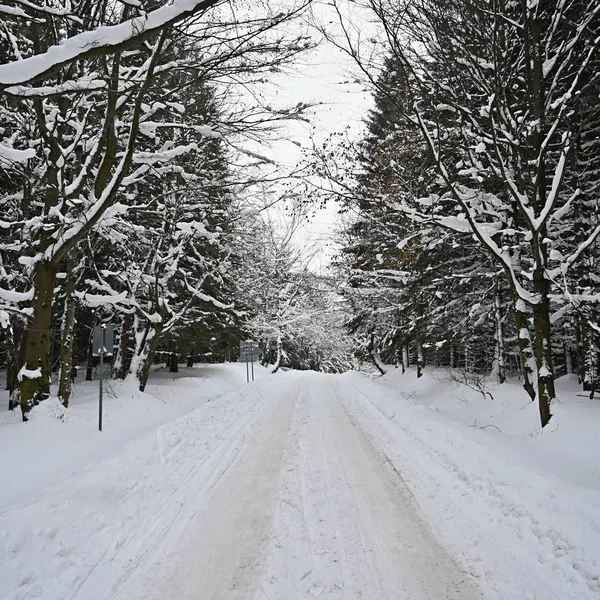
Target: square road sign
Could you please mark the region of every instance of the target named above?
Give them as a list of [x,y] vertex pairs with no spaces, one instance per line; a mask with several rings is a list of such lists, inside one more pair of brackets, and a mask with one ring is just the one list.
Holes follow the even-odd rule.
[[93,331],[92,352],[92,356],[99,356],[103,345],[103,331],[104,333],[104,356],[112,356],[114,349],[114,326],[110,325],[103,326],[96,326]]

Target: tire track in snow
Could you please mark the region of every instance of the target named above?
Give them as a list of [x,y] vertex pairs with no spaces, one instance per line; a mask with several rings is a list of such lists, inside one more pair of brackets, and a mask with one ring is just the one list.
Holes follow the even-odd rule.
[[[352,410],[348,407],[362,423],[360,427],[376,446],[375,438],[366,430],[375,430],[388,449],[393,449],[392,453],[402,446],[398,441],[415,445],[434,467],[453,477],[454,496],[465,498],[465,505],[473,504],[478,511],[485,511],[487,521],[497,527],[496,539],[502,538],[508,547],[522,547],[524,538],[531,535],[543,550],[538,554],[537,565],[550,564],[551,568],[562,572],[564,580],[577,581],[583,580],[592,597],[596,598],[600,590],[598,563],[594,562],[591,567],[583,567],[589,557],[556,528],[541,525],[535,514],[531,512],[511,494],[511,487],[503,484],[503,479],[491,470],[488,477],[482,475],[482,470],[470,471],[467,462],[462,464],[455,459],[463,453],[482,451],[486,453],[486,449],[452,435],[442,427],[435,430],[436,438],[423,437],[412,421],[405,423],[394,415],[388,415],[357,386],[344,382],[354,393]],[[508,594],[523,593],[532,598],[535,592],[518,587],[518,580],[531,578],[531,569],[515,574],[524,567],[517,553],[511,553],[503,558],[514,565],[514,580],[494,582],[498,589],[490,590],[487,595],[503,599]],[[552,589],[553,598],[580,598],[579,591]],[[403,464],[403,457],[399,455],[389,461],[398,473],[395,463]],[[424,485],[416,476],[417,490]],[[563,555],[574,556],[570,561],[562,560]],[[534,485],[528,478],[525,488]],[[519,521],[519,528],[514,528],[515,520]],[[485,578],[480,565],[476,565]],[[470,544],[480,544],[476,540]]]
[[[203,403],[195,410],[125,445],[120,453],[92,464],[48,489],[36,504],[16,507],[0,517],[0,554],[6,557],[0,580],[0,597],[7,600],[25,600],[42,597],[46,600],[107,600],[114,597],[135,573],[151,567],[174,542],[189,512],[218,482],[243,446],[245,431],[265,407],[265,395],[260,383],[243,390],[230,392],[217,402]],[[129,598],[140,597],[135,590]]]
[[[119,535],[111,542],[72,595],[71,600],[93,597],[85,593],[88,586],[93,590],[98,589],[99,581],[110,581],[110,576],[104,571],[118,572],[119,576],[111,582],[112,594],[116,594],[135,572],[151,557],[153,553],[169,535],[174,536],[178,522],[189,508],[189,502],[193,500],[194,504],[204,499],[218,483],[234,462],[242,449],[246,439],[245,432],[251,422],[259,416],[264,406],[264,398],[249,408],[231,423],[215,441],[209,452],[199,458],[183,479],[172,491],[169,498],[140,524],[136,533],[119,544]],[[156,433],[158,450],[162,464],[167,456],[172,456],[181,445],[181,441],[176,442],[165,456],[162,437],[163,425]]]
[[286,600],[317,597],[333,600],[423,600],[427,599],[468,600],[482,598],[476,586],[438,542],[424,521],[408,490],[384,458],[354,425],[343,406],[343,390],[336,389],[333,378],[310,374],[304,376],[304,389],[294,419],[285,475],[274,523],[274,531],[262,580],[262,595],[253,599]]
[[[187,499],[188,509],[178,517],[177,526],[179,533],[172,544],[160,546],[160,556],[154,561],[158,571],[146,580],[135,577],[114,598],[129,598],[160,599],[175,597],[181,600],[201,598],[205,600],[226,598],[248,600],[258,585],[257,576],[261,571],[264,549],[271,535],[271,523],[278,490],[282,460],[289,435],[290,422],[297,401],[298,391],[297,376],[286,376],[280,389],[265,399],[261,410],[244,428],[244,442],[231,462],[203,497]],[[148,572],[146,564],[141,573]]]

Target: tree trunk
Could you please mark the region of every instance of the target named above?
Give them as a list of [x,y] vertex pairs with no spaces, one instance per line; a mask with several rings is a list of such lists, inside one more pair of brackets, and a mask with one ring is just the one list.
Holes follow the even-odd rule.
[[515,308],[515,320],[517,332],[519,349],[521,372],[523,380],[523,386],[533,402],[535,400],[536,392],[532,380],[535,364],[531,344],[531,340],[523,301],[517,300]]
[[33,313],[28,322],[25,333],[25,371],[21,373],[20,396],[20,403],[24,422],[27,421],[27,415],[34,405],[50,396],[50,382],[51,372],[50,357],[52,314],[52,306],[55,278],[55,267],[48,261],[39,261],[35,266],[34,285]]
[[18,369],[18,356],[13,326],[9,325],[5,332],[6,336],[7,359],[6,372],[6,381],[5,388],[11,395],[14,390],[18,381],[17,379]]
[[584,364],[583,356],[582,327],[582,319],[579,315],[576,320],[575,329],[576,350],[577,364],[577,369],[578,381],[580,385],[583,384],[585,371]]
[[142,354],[147,345],[147,351],[143,360],[136,374],[139,382],[139,390],[143,392],[146,386],[151,366],[152,366],[162,331],[162,325],[152,328],[152,333],[145,338],[141,349]]
[[386,371],[383,366],[379,356],[378,347],[375,340],[375,335],[371,333],[370,341],[367,347],[367,350],[370,358],[374,365],[380,373],[381,375],[385,375]]
[[495,361],[496,373],[499,383],[503,384],[506,380],[505,352],[504,345],[504,337],[501,308],[502,302],[501,293],[498,284],[496,284],[495,299],[495,312],[496,330]]
[[178,356],[176,352],[172,352],[170,353],[169,366],[169,371],[172,373],[178,373]]
[[121,325],[121,330],[118,354],[115,366],[115,377],[118,379],[124,380],[129,371],[132,355],[134,350],[132,346],[134,342],[133,333],[133,327],[134,317],[133,313],[126,313],[122,316]]
[[553,366],[551,344],[551,333],[549,303],[546,299],[533,306],[533,311],[535,334],[535,342],[536,362],[538,382],[537,390],[541,423],[543,428],[551,419],[550,403],[555,396]]
[[403,374],[409,366],[409,346],[407,341],[405,341],[402,346],[402,356]]
[[423,371],[425,364],[423,347],[419,338],[416,341],[417,365],[417,378],[419,378],[423,375]]
[[19,324],[11,325],[7,330],[7,360],[6,383],[6,389],[9,394],[8,410],[15,410],[19,405],[19,384],[18,380],[19,364],[22,364],[24,347],[22,343],[22,331]]
[[270,344],[270,340],[268,340],[261,345],[262,349],[262,354],[260,359],[260,363],[263,367],[267,367],[269,363],[268,357],[269,353]]
[[[531,245],[534,263],[533,276],[533,289],[539,301],[532,306],[535,336],[535,358],[537,374],[537,391],[542,428],[551,420],[550,403],[555,396],[552,357],[549,300],[549,282],[546,277],[547,253],[547,239],[546,221],[542,221],[542,226],[532,232]],[[542,37],[543,26],[540,12],[532,10],[524,31],[525,35],[526,76],[531,110],[536,119],[535,126],[532,132],[533,156],[537,161],[532,200],[532,207],[536,218],[539,218],[547,200],[546,153],[544,149],[546,121],[546,84],[543,73],[543,67],[545,59]]]
[[467,341],[464,347],[464,368],[467,373],[474,373],[473,356],[471,349],[471,342]]
[[6,369],[5,390],[9,392],[9,397],[13,388],[12,383],[16,377],[16,366],[13,359],[12,354],[11,342],[8,340],[9,334],[7,330],[6,335],[7,339],[6,342],[6,346],[7,350],[6,355]]
[[71,255],[67,258],[66,271],[65,306],[64,311],[62,328],[60,352],[60,367],[59,388],[58,395],[64,407],[68,407],[72,389],[73,355],[74,328],[75,326],[75,304],[74,291],[73,268],[73,259]]
[[572,349],[571,346],[570,341],[566,340],[564,343],[565,368],[567,376],[568,375],[573,373]]
[[194,357],[195,359],[196,350],[194,346],[192,346],[189,353],[186,366],[191,369],[194,365]]
[[94,362],[93,351],[93,345],[91,336],[88,345],[87,353],[86,374],[85,381],[93,381],[93,366]]
[[279,369],[281,364],[282,352],[282,340],[280,335],[277,340],[277,353],[275,362],[274,367],[272,371],[271,370],[272,374],[276,373]]
[[583,314],[580,319],[581,352],[581,381],[584,391],[590,391],[591,383],[591,362],[589,361],[590,335],[588,322],[586,317]]
[[455,369],[457,364],[456,355],[456,348],[454,344],[451,344],[450,349],[450,365],[449,365],[451,369]]
[[598,349],[595,340],[595,331],[590,325],[589,321],[593,321],[593,315],[583,316],[581,322],[582,355],[583,363],[583,390],[590,393],[590,398],[593,399],[598,373]]
[[404,353],[404,345],[403,343],[399,346],[397,346],[396,351],[396,369],[398,366],[402,369],[402,374],[404,374],[406,369],[405,370],[403,351]]

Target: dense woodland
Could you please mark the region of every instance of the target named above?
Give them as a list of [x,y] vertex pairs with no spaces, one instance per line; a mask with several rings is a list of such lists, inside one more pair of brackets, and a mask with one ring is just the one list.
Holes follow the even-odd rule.
[[[249,147],[277,135],[277,126],[308,111],[303,103],[282,111],[249,100],[264,80],[310,50],[319,36],[305,24],[311,2],[138,1],[6,0],[0,11],[0,364],[6,369],[11,408],[20,407],[25,421],[32,407],[50,395],[53,383],[64,406],[69,404],[74,367],[87,365],[87,377],[94,375],[89,339],[95,324],[114,324],[119,348],[110,364],[114,378],[133,380],[143,391],[152,363],[165,360],[174,371],[181,361],[236,360],[240,339],[258,339],[266,365],[339,372],[352,366],[352,354],[385,370],[385,364],[416,365],[417,377],[427,365],[448,366],[470,376],[521,377],[526,394],[539,403],[542,426],[550,421],[555,377],[577,372],[584,390],[592,395],[600,382],[600,271],[598,267],[600,147],[600,4],[575,0],[398,0],[363,0],[364,15],[380,34],[367,41],[344,11],[345,2],[333,2],[342,35],[323,34],[354,60],[358,72],[374,95],[361,141],[336,136],[310,157],[312,172],[283,173]],[[308,211],[301,201],[292,203],[284,226],[265,209],[303,178],[319,200],[332,199],[340,208],[339,253],[328,276],[310,271],[310,253],[294,244],[294,235]]]
[[[293,253],[286,232],[279,232],[256,210],[241,208],[257,186],[264,190],[281,176],[269,168],[268,161],[246,149],[245,143],[267,139],[276,123],[299,116],[304,106],[276,111],[243,97],[270,72],[278,71],[313,44],[296,20],[309,3],[239,3],[235,11],[229,2],[62,2],[26,3],[15,0],[1,7],[0,46],[0,165],[2,218],[0,232],[0,317],[2,328],[2,357],[12,408],[20,405],[25,420],[31,407],[50,395],[52,381],[65,407],[69,401],[74,368],[85,364],[91,379],[95,361],[90,355],[91,329],[100,323],[116,326],[118,350],[110,364],[115,378],[134,378],[142,391],[154,359],[167,360],[174,371],[180,360],[235,360],[239,341],[252,334],[260,337],[266,359],[280,366],[282,358],[300,368],[326,368],[337,349],[324,349],[298,334],[298,307],[305,305],[304,316],[319,309],[325,319],[323,283],[307,272],[302,257]],[[253,291],[249,271],[259,259],[261,267],[260,299]],[[294,348],[285,347],[294,335]]]
[[340,46],[351,56],[374,90],[374,102],[361,143],[334,140],[320,152],[319,172],[333,182],[333,189],[349,218],[343,232],[343,252],[337,263],[348,279],[345,293],[352,307],[351,330],[362,339],[362,351],[383,371],[382,363],[416,364],[418,377],[426,364],[450,366],[468,374],[492,374],[503,383],[508,373],[518,375],[531,399],[538,401],[542,426],[550,420],[555,377],[576,372],[584,389],[593,396],[600,380],[598,303],[600,299],[599,237],[600,127],[600,5],[594,2],[562,1],[487,1],[371,0],[363,4],[383,35],[366,43],[336,3],[344,39]]

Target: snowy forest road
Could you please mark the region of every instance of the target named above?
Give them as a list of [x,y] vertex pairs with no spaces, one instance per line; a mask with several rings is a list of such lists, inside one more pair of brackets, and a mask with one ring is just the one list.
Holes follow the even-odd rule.
[[307,373],[289,373],[277,380],[278,386],[268,388],[250,416],[243,419],[204,462],[211,461],[217,474],[203,494],[187,497],[186,508],[178,514],[177,538],[153,549],[150,564],[140,565],[123,584],[114,598],[178,599],[289,600],[304,598],[392,600],[474,600],[482,597],[473,579],[462,570],[425,523],[416,502],[399,475],[353,417],[350,403],[361,401],[354,388],[339,377]]

